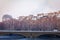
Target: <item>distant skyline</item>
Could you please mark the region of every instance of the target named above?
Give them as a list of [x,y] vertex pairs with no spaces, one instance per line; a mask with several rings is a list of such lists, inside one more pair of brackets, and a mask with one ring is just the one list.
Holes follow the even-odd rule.
[[17,18],[19,16],[24,16],[31,15],[29,14],[35,15],[39,13],[45,13],[52,12],[60,10],[60,6],[59,3],[60,5],[60,0],[0,0],[0,20],[4,14],[8,14],[11,15],[15,18]]

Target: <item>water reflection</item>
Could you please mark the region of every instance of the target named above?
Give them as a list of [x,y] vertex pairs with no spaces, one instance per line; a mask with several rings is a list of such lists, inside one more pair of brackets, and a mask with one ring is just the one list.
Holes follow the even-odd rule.
[[36,38],[48,39],[53,38],[51,39],[56,38],[60,38],[60,36],[55,34],[43,34],[45,35],[41,35]]
[[54,38],[50,39],[46,39],[34,38],[26,38],[22,39],[0,39],[1,40],[60,40],[60,39],[55,39],[57,38],[52,39]]
[[60,36],[59,35],[51,34],[47,34],[41,35],[35,38],[28,38],[23,35],[13,34],[7,34],[3,36],[0,36],[0,40],[60,40]]

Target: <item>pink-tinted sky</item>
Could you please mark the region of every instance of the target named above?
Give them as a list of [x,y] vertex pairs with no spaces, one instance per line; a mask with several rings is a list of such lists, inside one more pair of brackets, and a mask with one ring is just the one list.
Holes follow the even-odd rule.
[[35,14],[40,13],[44,12],[42,13],[52,12],[60,10],[60,6],[59,3],[60,5],[60,0],[0,0],[0,20],[4,14],[8,14],[11,15],[15,18],[18,18],[16,17],[23,15],[21,16],[25,16],[30,14],[37,15]]

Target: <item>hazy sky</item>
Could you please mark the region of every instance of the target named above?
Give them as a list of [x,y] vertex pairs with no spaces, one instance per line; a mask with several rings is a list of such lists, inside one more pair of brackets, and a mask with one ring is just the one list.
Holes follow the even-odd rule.
[[60,0],[0,0],[0,20],[4,14],[8,14],[13,16],[15,18],[22,15],[23,16],[25,16],[31,14],[36,15],[38,13],[42,13],[43,12],[44,13],[56,11],[60,10],[60,6],[59,3],[60,5]]

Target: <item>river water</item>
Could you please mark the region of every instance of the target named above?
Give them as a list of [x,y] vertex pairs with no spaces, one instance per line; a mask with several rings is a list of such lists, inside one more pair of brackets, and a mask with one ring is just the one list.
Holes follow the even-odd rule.
[[58,38],[51,38],[53,39],[49,38],[51,39],[46,39],[34,38],[25,38],[23,39],[0,39],[1,40],[60,40],[60,38],[56,39]]

